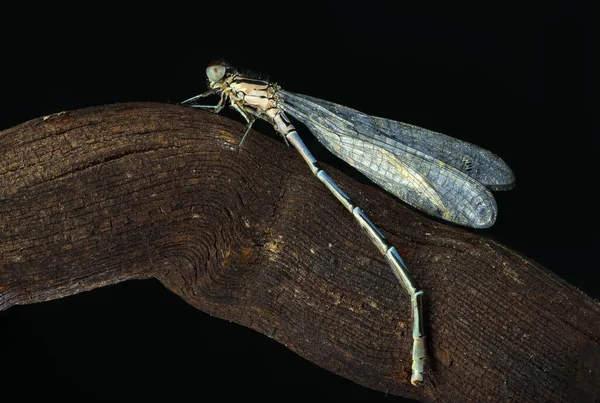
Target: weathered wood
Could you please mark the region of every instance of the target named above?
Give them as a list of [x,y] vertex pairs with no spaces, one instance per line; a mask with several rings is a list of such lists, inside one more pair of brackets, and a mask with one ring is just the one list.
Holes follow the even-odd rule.
[[420,388],[410,387],[410,303],[384,261],[348,213],[309,172],[294,150],[273,139],[253,134],[237,149],[241,124],[221,117],[173,105],[141,103],[95,107],[36,119],[0,133],[0,309],[58,298],[125,280],[155,277],[190,304],[206,312],[248,326],[275,339],[314,363],[368,387],[424,401],[597,401],[600,397],[600,305],[535,263],[474,232],[434,221],[413,211],[377,189],[359,183],[330,168],[331,175],[351,194],[397,247],[425,292],[430,365],[426,384]]

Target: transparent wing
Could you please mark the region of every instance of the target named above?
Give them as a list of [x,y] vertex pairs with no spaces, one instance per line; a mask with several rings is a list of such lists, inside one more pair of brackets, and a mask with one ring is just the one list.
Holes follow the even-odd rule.
[[402,150],[405,146],[444,162],[461,171],[492,190],[508,190],[514,186],[515,179],[512,171],[501,158],[489,151],[473,144],[436,132],[412,125],[388,119],[370,116],[347,107],[313,97],[283,91],[284,102],[300,112],[306,113],[314,108],[334,114],[352,125],[355,131],[366,138],[375,139],[388,145],[390,150],[397,146]]
[[[490,154],[510,171],[500,159],[483,149],[447,136],[386,119],[376,118],[333,103],[280,90],[280,106],[288,113],[304,123],[323,144],[333,153],[363,173],[380,186],[409,204],[430,214],[458,224],[478,228],[490,227],[495,222],[497,207],[492,194],[484,185],[467,173],[473,173],[475,168],[489,177],[496,173],[484,167],[478,168]],[[438,157],[446,149],[434,144],[435,139],[445,142],[455,148],[475,150],[465,155],[471,158],[473,154],[478,157],[466,173],[451,164],[457,162],[456,157],[443,159]],[[409,134],[389,135],[385,130],[392,130],[392,126],[414,129]],[[416,134],[416,129],[428,132],[429,140],[423,147]],[[411,141],[402,142],[401,136],[408,137]]]

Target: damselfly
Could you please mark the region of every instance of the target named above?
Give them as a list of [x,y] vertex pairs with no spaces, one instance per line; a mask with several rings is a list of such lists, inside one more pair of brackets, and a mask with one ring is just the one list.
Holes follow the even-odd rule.
[[[206,68],[209,90],[182,102],[196,108],[211,108],[217,113],[229,102],[244,118],[248,124],[240,145],[257,118],[270,122],[279,133],[297,149],[312,171],[355,218],[381,253],[385,256],[397,277],[410,297],[413,318],[412,385],[422,384],[426,357],[422,302],[423,294],[411,278],[407,267],[395,249],[364,213],[319,166],[287,117],[286,112],[306,125],[317,138],[334,154],[364,174],[381,187],[412,206],[432,215],[457,224],[477,228],[485,228],[494,224],[497,213],[496,202],[490,190],[506,190],[514,186],[513,172],[498,156],[478,146],[438,133],[396,121],[370,116],[355,110],[323,100],[282,90],[277,84],[246,77],[224,63],[213,63]],[[220,95],[219,104],[210,106],[194,104],[199,98],[209,95]]]

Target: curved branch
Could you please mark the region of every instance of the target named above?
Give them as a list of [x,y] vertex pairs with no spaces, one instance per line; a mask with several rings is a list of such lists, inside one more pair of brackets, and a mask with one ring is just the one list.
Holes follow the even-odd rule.
[[426,384],[420,388],[410,386],[410,304],[385,261],[334,197],[314,178],[294,150],[271,138],[251,135],[240,150],[237,146],[241,125],[221,117],[173,105],[142,103],[104,106],[63,113],[33,120],[0,133],[0,237],[0,309],[54,299],[129,279],[155,277],[190,304],[206,312],[248,326],[275,339],[310,361],[370,388],[425,401],[505,400],[544,401],[595,400],[600,396],[600,305],[535,263],[478,234],[432,220],[405,207],[386,194],[329,169],[347,192],[355,197],[397,248],[425,293],[430,365]]

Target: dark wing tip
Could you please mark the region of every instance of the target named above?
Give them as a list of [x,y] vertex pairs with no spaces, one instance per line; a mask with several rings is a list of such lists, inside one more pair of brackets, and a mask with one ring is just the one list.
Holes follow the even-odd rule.
[[503,191],[512,190],[516,185],[516,180],[514,174],[510,168],[505,164],[502,168],[502,173],[494,177],[493,181],[484,184],[487,188],[493,191]]

